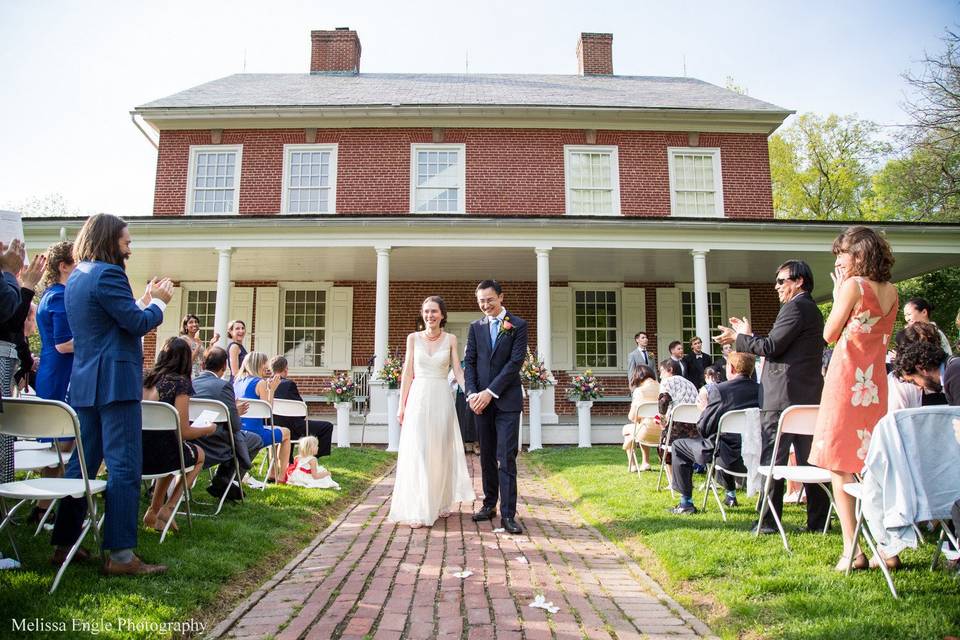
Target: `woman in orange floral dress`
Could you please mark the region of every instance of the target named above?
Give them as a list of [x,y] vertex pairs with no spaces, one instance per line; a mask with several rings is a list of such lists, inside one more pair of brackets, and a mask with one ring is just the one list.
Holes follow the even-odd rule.
[[887,411],[887,382],[885,366],[886,349],[898,310],[897,290],[889,281],[894,260],[889,243],[878,232],[863,226],[854,226],[845,230],[834,242],[835,270],[831,276],[834,282],[832,310],[825,324],[824,337],[827,343],[837,342],[826,375],[809,463],[832,471],[832,487],[843,536],[843,552],[836,570],[845,570],[850,557],[854,555],[853,568],[862,569],[868,566],[867,560],[857,547],[853,538],[856,521],[854,499],[843,491],[843,484],[854,482],[853,474],[861,472],[873,429]]

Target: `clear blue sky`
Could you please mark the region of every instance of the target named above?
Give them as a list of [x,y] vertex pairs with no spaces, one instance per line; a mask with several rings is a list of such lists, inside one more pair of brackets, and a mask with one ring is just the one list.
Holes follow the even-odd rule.
[[687,75],[721,85],[729,75],[752,96],[801,112],[854,114],[888,125],[904,122],[902,72],[915,67],[924,51],[939,52],[944,28],[960,24],[960,7],[955,0],[757,2],[705,2],[490,0],[486,2],[416,1],[287,2],[193,0],[188,2],[2,0],[0,8],[0,209],[56,192],[81,213],[104,211],[126,216],[151,213],[156,155],[127,115],[136,105],[245,69],[249,72],[307,72],[309,63],[309,30],[348,26],[358,31],[363,46],[361,72],[462,72],[469,56],[469,72],[532,73],[576,73],[575,44],[581,30],[614,33],[614,72],[625,75],[683,75],[685,62]]

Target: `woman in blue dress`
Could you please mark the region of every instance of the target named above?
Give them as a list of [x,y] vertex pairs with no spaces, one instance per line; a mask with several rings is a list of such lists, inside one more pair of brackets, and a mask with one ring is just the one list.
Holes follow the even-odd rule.
[[72,254],[73,242],[60,242],[50,246],[47,251],[47,262],[41,285],[44,289],[37,311],[37,323],[42,345],[36,380],[36,393],[40,398],[65,401],[73,365],[73,336],[68,322],[64,300],[65,285],[75,266]]
[[[242,362],[237,376],[234,381],[234,391],[237,399],[255,399],[264,400],[272,406],[275,391],[282,379],[279,375],[271,375],[268,364],[268,355],[254,351],[246,355]],[[265,446],[270,446],[275,442],[279,451],[274,450],[272,480],[278,482],[284,477],[291,446],[289,429],[282,427],[275,427],[271,430],[264,425],[263,419],[255,418],[241,418],[242,428],[260,436]]]

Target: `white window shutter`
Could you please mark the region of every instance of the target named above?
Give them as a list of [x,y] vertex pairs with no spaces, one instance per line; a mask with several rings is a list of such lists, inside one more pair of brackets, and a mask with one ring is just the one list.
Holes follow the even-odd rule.
[[277,345],[278,331],[279,305],[280,294],[278,287],[256,287],[256,311],[255,330],[252,343],[254,350],[265,353],[269,358],[279,353]]
[[573,369],[573,333],[572,320],[573,316],[572,303],[572,294],[569,287],[551,287],[550,291],[551,305],[551,330],[552,370],[557,371],[568,371]]
[[[749,319],[751,314],[750,299],[750,289],[739,289],[729,288],[726,292],[726,306],[727,316],[740,318],[745,317]],[[727,322],[727,318],[723,318],[725,326]]]
[[621,339],[622,347],[618,359],[619,368],[626,370],[629,353],[637,348],[634,336],[638,331],[646,330],[645,289],[641,288],[625,288],[621,289]]
[[668,346],[670,342],[682,339],[680,308],[680,289],[674,288],[660,288],[656,289],[657,319],[657,360],[662,360],[669,357]]
[[166,340],[180,334],[182,317],[182,287],[175,287],[170,301],[167,305],[163,314],[163,322],[157,329],[157,337],[156,352],[158,353]]
[[[251,287],[237,287],[231,286],[229,305],[229,315],[227,320],[228,324],[234,320],[240,320],[245,323],[248,334],[252,330],[253,318],[253,297],[254,289]],[[245,343],[249,347],[250,341],[245,338]]]
[[331,287],[329,297],[326,307],[328,315],[323,360],[325,367],[338,370],[349,370],[352,366],[352,322],[353,292],[352,287]]

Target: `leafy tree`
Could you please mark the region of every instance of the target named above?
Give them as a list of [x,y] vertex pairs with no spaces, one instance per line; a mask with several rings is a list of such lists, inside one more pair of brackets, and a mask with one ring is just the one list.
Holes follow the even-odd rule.
[[861,219],[864,212],[863,203],[872,193],[872,173],[882,156],[890,151],[890,145],[878,138],[878,128],[874,123],[851,116],[830,115],[825,118],[811,113],[801,115],[790,125],[770,138],[770,159],[775,213],[781,217],[800,219],[837,220]]

